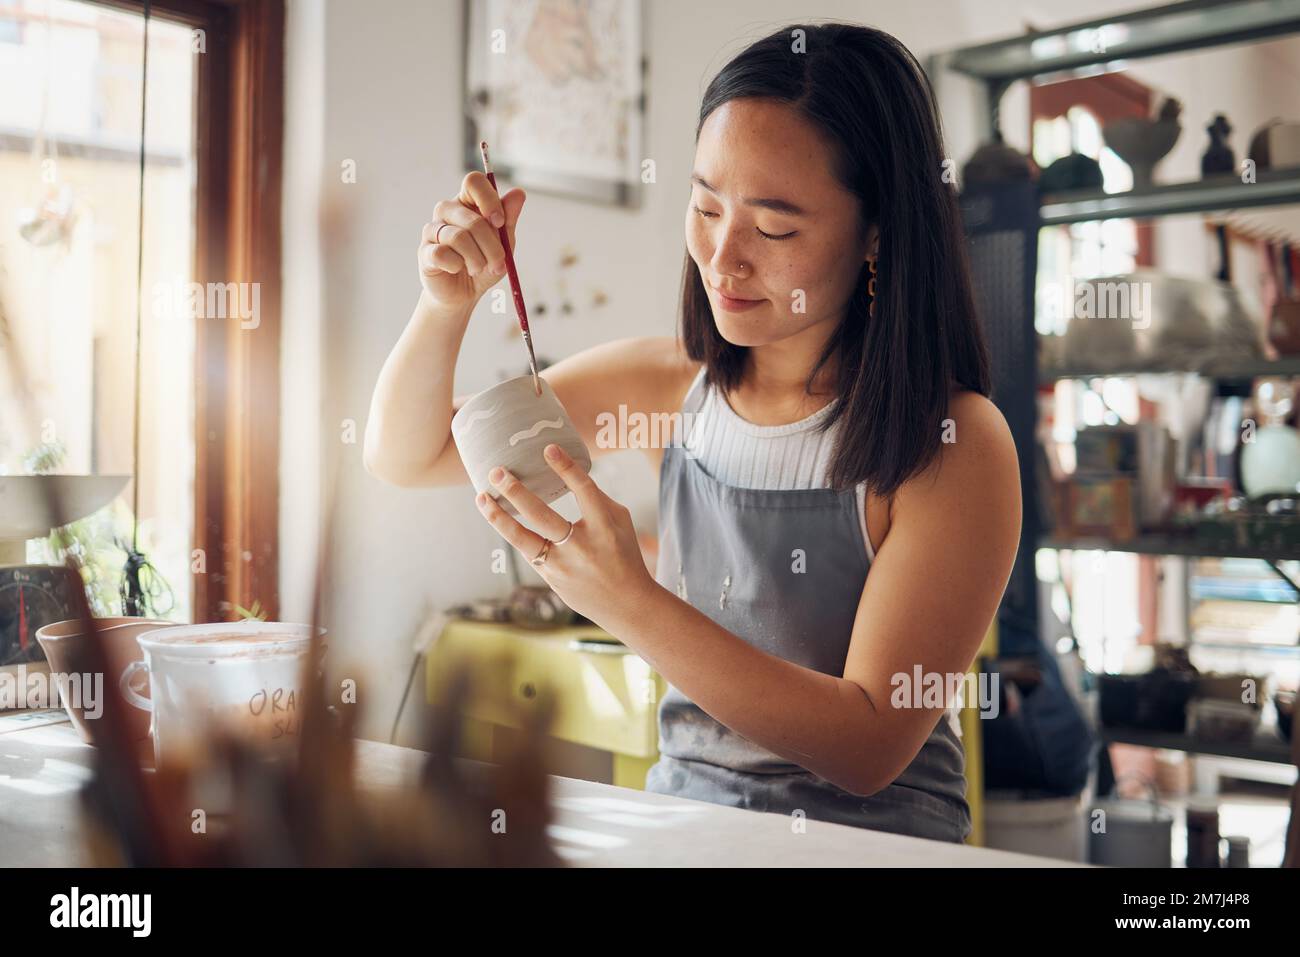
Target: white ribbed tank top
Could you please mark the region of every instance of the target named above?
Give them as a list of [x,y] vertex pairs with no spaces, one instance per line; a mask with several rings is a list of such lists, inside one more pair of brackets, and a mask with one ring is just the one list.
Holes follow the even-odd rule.
[[[835,441],[842,420],[823,433],[816,432],[817,426],[831,414],[838,398],[811,415],[794,423],[766,426],[751,423],[734,411],[719,390],[709,387],[696,415],[684,424],[688,430],[684,445],[708,474],[722,483],[736,487],[777,490],[829,488],[828,472]],[[869,561],[875,557],[866,524],[865,483],[857,485],[858,516]],[[688,391],[685,403],[704,385],[702,367]]]

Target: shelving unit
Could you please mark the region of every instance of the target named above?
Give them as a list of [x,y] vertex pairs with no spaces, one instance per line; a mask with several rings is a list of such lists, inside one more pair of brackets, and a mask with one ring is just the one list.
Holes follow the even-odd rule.
[[1267,40],[1300,32],[1300,4],[1289,0],[1186,0],[1179,2],[1037,32],[942,53],[932,57],[927,67],[932,79],[949,70],[980,80],[986,101],[984,138],[991,139],[998,128],[998,104],[1003,93],[1017,80],[1049,81],[1123,70],[1131,61],[1176,53]]
[[1104,728],[1101,736],[1106,743],[1120,743],[1152,748],[1183,751],[1189,753],[1290,765],[1292,761],[1290,744],[1268,731],[1257,733],[1249,743],[1235,743],[1204,741],[1185,734],[1177,734],[1126,729]]
[[1148,218],[1167,215],[1181,215],[1300,203],[1300,169],[1259,172],[1255,182],[1247,183],[1232,175],[1204,179],[1196,182],[1166,185],[1120,193],[1084,192],[1060,193],[1045,197],[1040,212],[1043,227],[1121,218]]
[[1300,559],[1300,555],[1291,550],[1271,550],[1249,546],[1237,547],[1216,547],[1184,539],[1172,534],[1145,533],[1127,541],[1119,541],[1102,538],[1083,537],[1066,539],[1048,535],[1039,540],[1041,547],[1062,550],[1102,550],[1151,555],[1220,558],[1250,558],[1273,562]]
[[1250,379],[1265,376],[1300,376],[1300,357],[1287,357],[1277,360],[1222,360],[1211,362],[1200,368],[1183,370],[1161,369],[1132,369],[1120,370],[1050,369],[1042,370],[1042,376],[1048,380],[1109,378],[1144,375],[1193,374],[1221,380]]
[[[950,71],[974,79],[982,106],[984,141],[999,139],[999,101],[1011,84],[1019,80],[1051,81],[1121,71],[1138,59],[1300,34],[1300,0],[1190,0],[938,54],[928,59],[927,70],[936,89]],[[1112,194],[1092,191],[1056,194],[1039,199],[1035,232],[1043,227],[1112,219],[1212,213],[1245,208],[1300,204],[1300,168],[1258,172],[1253,183],[1231,175]],[[1144,534],[1126,543],[1099,539],[1065,539],[1039,534],[1033,504],[1037,499],[1033,456],[1023,452],[1036,447],[1036,414],[1003,407],[1021,456],[1023,475],[1028,460],[1029,479],[1025,488],[1027,545],[1065,550],[1096,549],[1156,555],[1262,559],[1294,590],[1297,583],[1276,563],[1300,558],[1300,550],[1208,545],[1174,534]],[[1031,244],[1022,250],[1030,272],[1029,303],[1010,321],[998,307],[1021,290],[1005,293],[985,314],[992,340],[1016,354],[995,370],[1002,395],[1015,406],[1036,394],[1039,372],[1034,356],[1033,274],[1037,258]],[[1248,746],[1218,746],[1179,735],[1161,735],[1105,729],[1105,740],[1296,765],[1300,751],[1277,738],[1257,741]],[[968,229],[977,232],[1023,228],[1025,203],[1035,200],[1013,186],[962,198]],[[1270,375],[1300,375],[1300,359],[1219,361],[1185,372],[1225,380]],[[1046,370],[1042,376],[1048,381],[1156,374],[1177,370],[1078,370]],[[1028,329],[1006,327],[1008,322],[1028,323]],[[1013,243],[1002,246],[1021,255]]]

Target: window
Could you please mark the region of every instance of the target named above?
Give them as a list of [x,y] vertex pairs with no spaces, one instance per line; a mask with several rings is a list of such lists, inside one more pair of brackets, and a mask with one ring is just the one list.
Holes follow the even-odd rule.
[[12,16],[13,11],[17,8],[20,0],[0,0],[0,44],[22,44],[24,35],[23,24],[17,17]]
[[[1137,642],[1155,640],[1156,562],[1149,557],[1119,552],[1076,551],[1068,559],[1056,554],[1040,554],[1041,577],[1053,583],[1072,578],[1072,624],[1084,662],[1094,671],[1118,671]],[[1103,142],[1102,125],[1121,116],[1147,115],[1151,101],[1151,89],[1124,74],[1106,74],[1030,88],[1031,152],[1040,169],[1073,152],[1097,160],[1106,192],[1122,192],[1133,188],[1130,168]],[[1068,325],[1075,281],[1126,273],[1154,262],[1151,224],[1117,219],[1043,228],[1039,233],[1035,326],[1041,336],[1063,336]],[[1043,437],[1066,472],[1074,471],[1074,439],[1079,428],[1137,422],[1144,410],[1134,378],[1107,378],[1097,387],[1069,379],[1059,380],[1047,400],[1052,433]],[[1070,562],[1070,572],[1062,574],[1061,561]],[[1053,604],[1064,600],[1055,586]]]
[[[278,617],[280,195],[283,122],[284,0],[152,0],[150,27],[144,253],[140,491],[143,549],[177,593],[172,619],[228,620],[258,602],[269,618]],[[22,472],[49,437],[62,472],[129,473],[134,347],[136,242],[143,1],[0,0],[0,23],[22,42],[0,45],[0,86],[33,94],[5,97],[0,110],[0,266],[35,384],[46,436],[17,435],[11,384],[0,381],[0,468]],[[214,291],[257,303],[256,322],[244,321],[241,308],[211,315]],[[130,488],[98,535],[110,542]],[[44,217],[25,217],[26,235],[16,228],[23,209],[43,209]],[[120,570],[112,567],[105,595],[115,595]],[[202,317],[193,316],[194,290],[201,290]]]
[[[1036,309],[1036,328],[1040,334],[1064,335],[1067,317],[1040,300],[1047,295],[1059,295],[1059,289],[1069,289],[1071,280],[1132,272],[1138,265],[1138,226],[1133,220],[1113,219],[1043,228],[1039,233],[1039,282],[1040,308]],[[1098,160],[1103,176],[1103,189],[1110,193],[1130,190],[1133,184],[1129,167],[1102,141],[1101,122],[1089,108],[1075,104],[1064,115],[1034,118],[1032,139],[1034,160],[1042,169],[1074,151]]]
[[[11,324],[27,364],[41,434],[29,435],[7,381],[0,441],[0,469],[12,475],[35,469],[81,474],[132,474],[136,333],[136,293],[142,17],[78,0],[13,0],[0,6],[0,39],[19,38],[16,43],[0,43],[0,85],[26,94],[0,98],[0,257]],[[139,471],[140,545],[172,592],[158,597],[155,613],[183,621],[191,616],[191,554],[194,507],[194,324],[166,305],[156,291],[190,281],[194,254],[194,65],[188,26],[155,19],[149,29],[149,92],[145,174]],[[130,540],[132,488],[129,483],[115,503],[82,525],[97,546],[87,558],[103,578],[92,591],[98,614],[118,614],[117,581],[125,556],[112,539]],[[44,541],[29,543],[29,561],[54,560]]]

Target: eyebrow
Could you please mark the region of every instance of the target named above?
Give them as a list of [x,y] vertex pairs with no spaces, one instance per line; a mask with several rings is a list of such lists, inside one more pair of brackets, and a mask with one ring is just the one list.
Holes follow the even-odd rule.
[[[759,198],[749,197],[741,199],[745,205],[764,208],[780,213],[796,216],[807,215],[807,211],[795,204],[786,200],[778,198]],[[712,193],[718,194],[718,190],[698,174],[693,173],[691,177],[692,181]]]

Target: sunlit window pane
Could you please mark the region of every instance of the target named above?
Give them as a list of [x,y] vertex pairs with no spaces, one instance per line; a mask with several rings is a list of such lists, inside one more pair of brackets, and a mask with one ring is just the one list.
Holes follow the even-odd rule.
[[[38,432],[22,423],[13,383],[2,380],[4,419],[0,426],[0,470],[13,475],[30,470],[33,453],[44,449],[57,462],[54,471],[83,474],[131,474],[136,344],[136,240],[138,227],[142,17],[103,6],[66,0],[39,3],[15,0],[0,8],[0,173],[0,264],[13,331],[29,367]],[[188,621],[193,503],[194,322],[152,309],[158,286],[190,281],[193,257],[195,160],[193,150],[194,59],[189,28],[155,18],[150,25],[142,328],[140,356],[140,543],[176,595],[169,617]],[[116,570],[124,559],[111,536],[130,537],[130,484],[117,503],[86,524],[98,534],[95,559]],[[100,593],[103,613],[118,613],[115,588]],[[29,560],[43,559],[42,546],[29,546]]]

